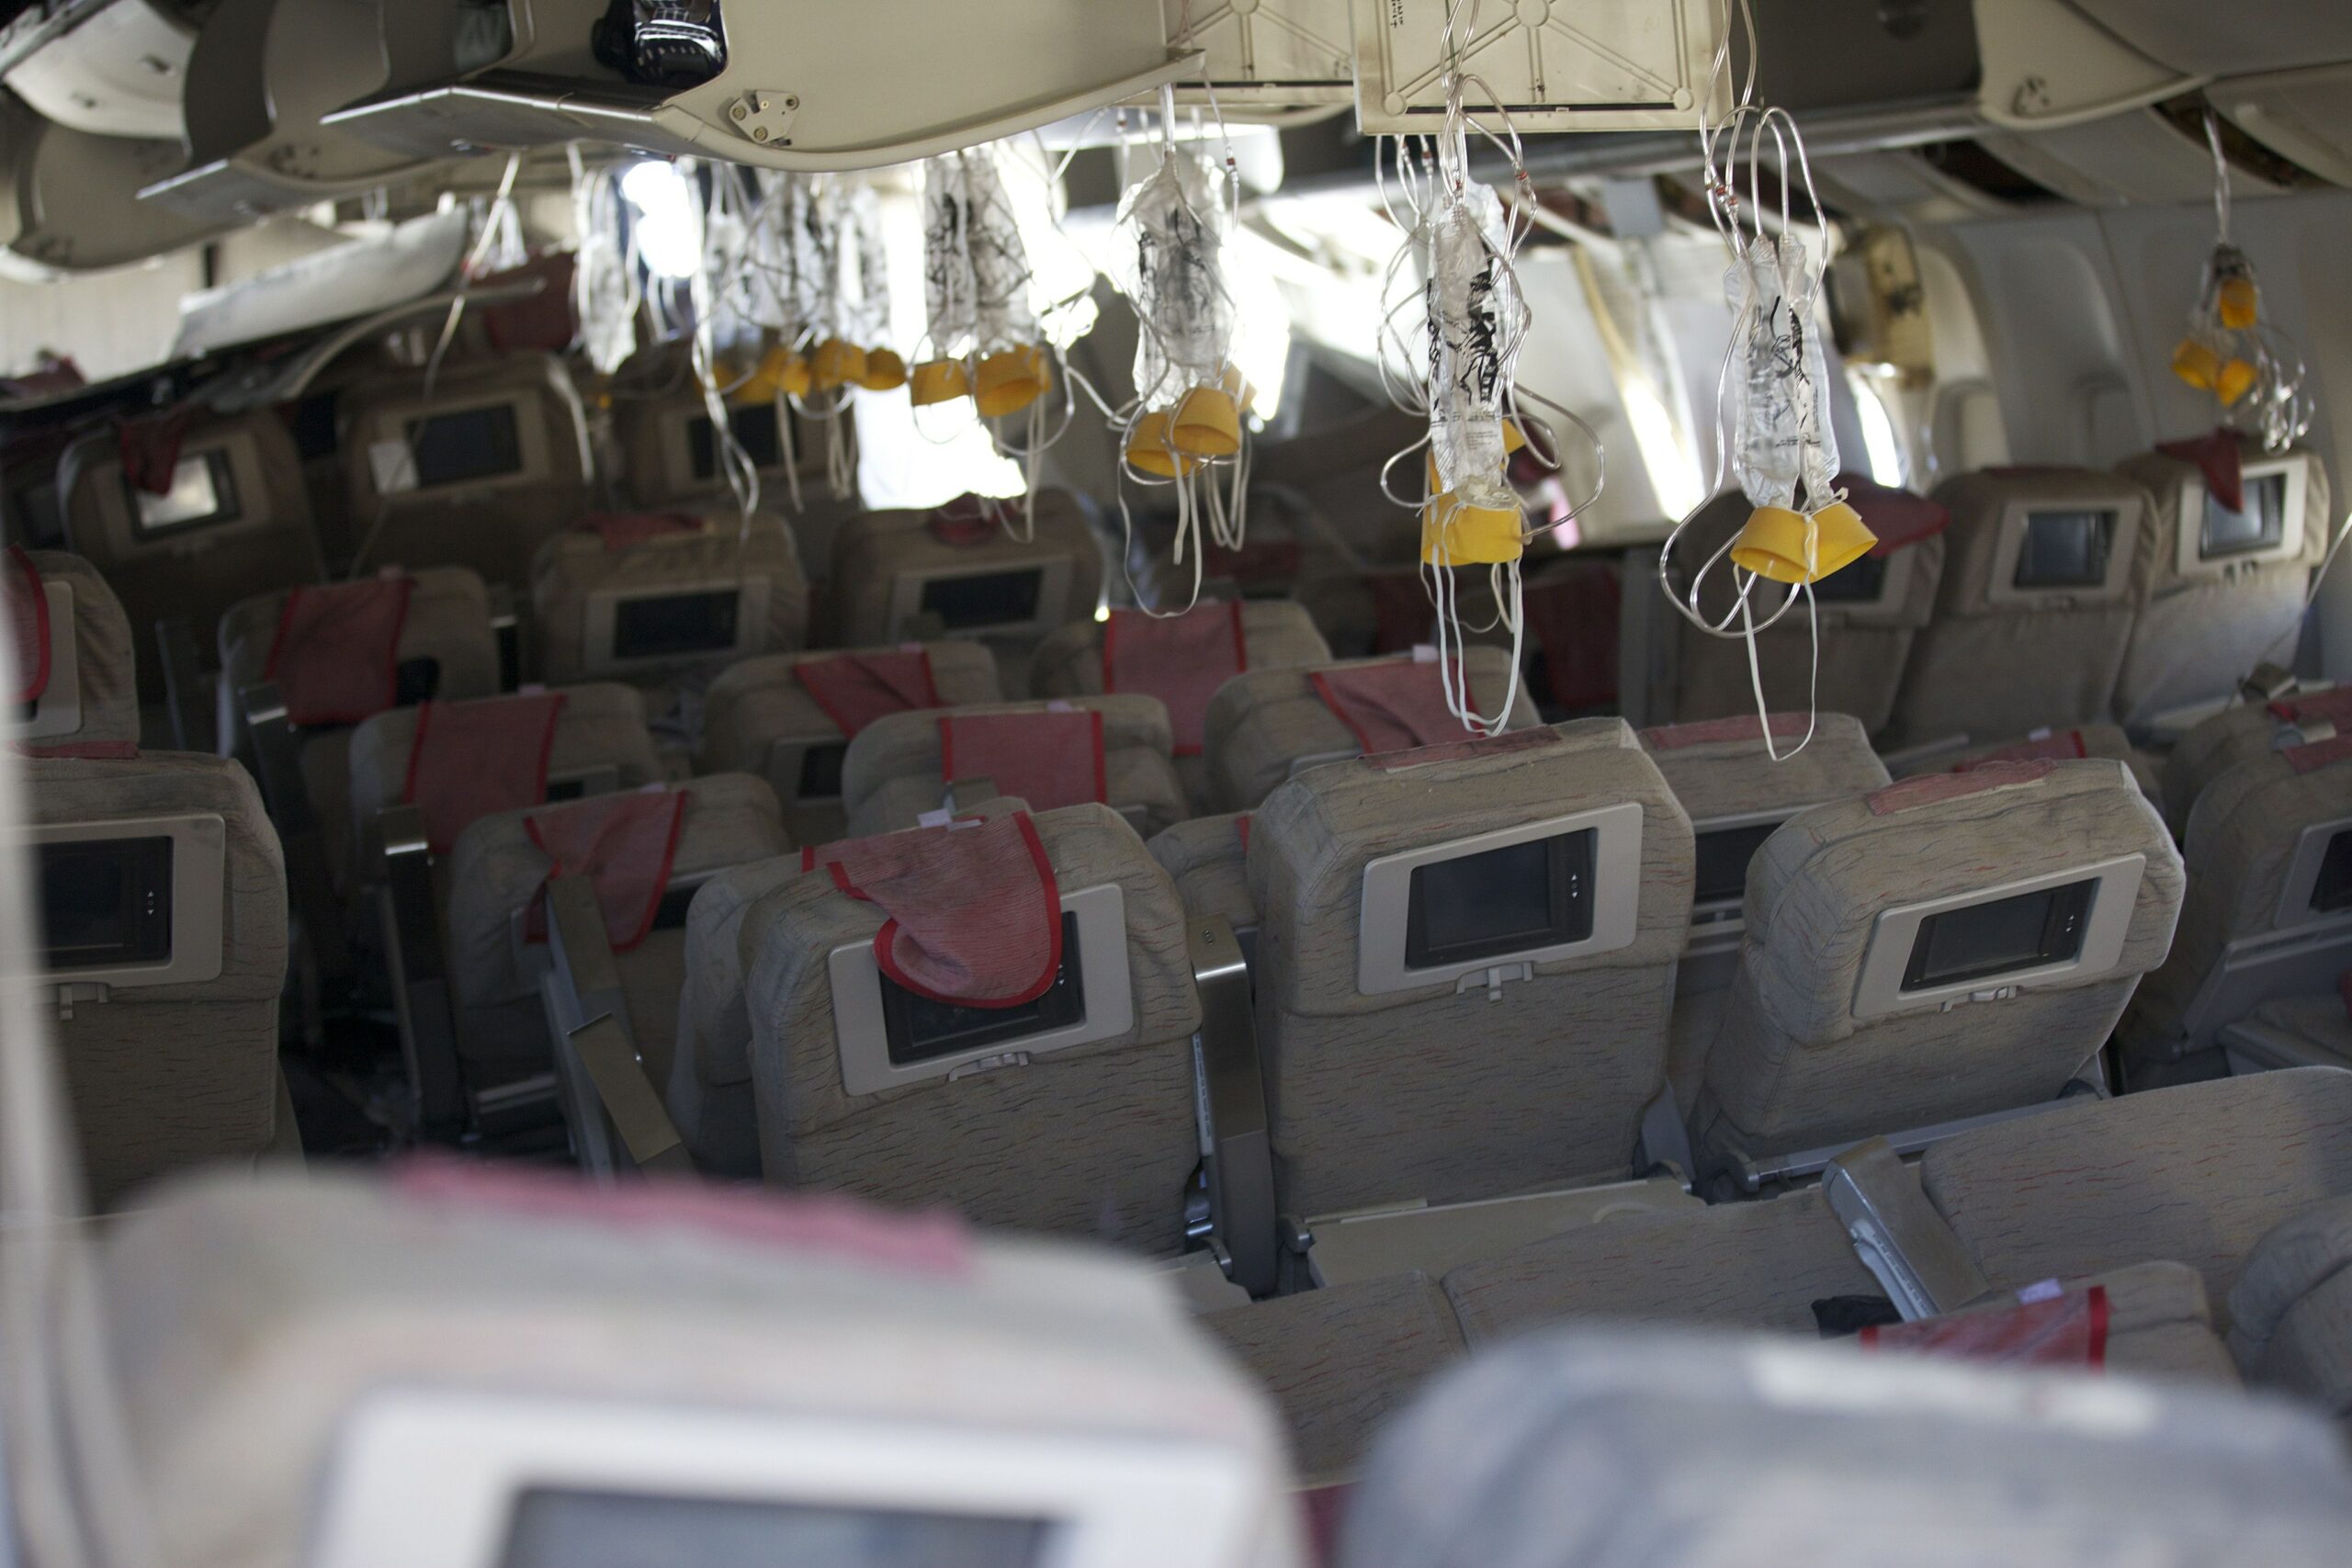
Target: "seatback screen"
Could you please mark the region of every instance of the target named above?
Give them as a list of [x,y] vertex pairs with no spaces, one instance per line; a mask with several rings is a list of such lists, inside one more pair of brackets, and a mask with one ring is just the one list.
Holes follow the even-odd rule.
[[183,457],[175,467],[170,491],[160,494],[126,482],[138,533],[145,536],[172,533],[234,520],[239,515],[236,492],[226,453],[215,451]]
[[2012,585],[2020,589],[2098,588],[2105,584],[2118,513],[2103,509],[2038,509],[2029,513]]
[[1884,590],[1888,569],[1888,558],[1867,554],[1814,584],[1813,592],[1815,602],[1825,604],[1872,604],[1879,600]]
[[612,656],[624,660],[733,650],[737,641],[741,604],[739,589],[732,588],[623,599],[615,603]]
[[413,457],[418,489],[429,490],[501,477],[520,472],[522,462],[515,409],[511,403],[410,420],[405,432]]
[[1028,1568],[1039,1559],[1052,1532],[1042,1520],[719,1497],[685,1497],[533,1488],[515,1498],[501,1568]]
[[847,749],[846,741],[809,745],[803,751],[796,798],[806,800],[837,799],[842,793],[842,773]]
[[936,614],[946,630],[1026,624],[1037,616],[1044,579],[1043,568],[1030,568],[1013,571],[929,580],[922,584],[919,607],[922,612]]
[[2312,895],[2311,908],[2315,913],[2335,913],[2352,907],[2352,829],[2333,834],[2322,862]]
[[44,843],[38,846],[41,912],[45,935],[45,968],[51,972],[168,963],[172,954],[173,840],[168,835]]
[[1062,962],[1054,983],[1035,1000],[1010,1008],[968,1007],[932,1000],[905,988],[885,975],[879,976],[889,1062],[903,1066],[998,1043],[1009,1043],[1083,1022],[1085,1009],[1078,922],[1074,913],[1062,914]]
[[1928,917],[1917,931],[1904,978],[1904,990],[1910,991],[1978,980],[2072,960],[2080,953],[2098,878],[1950,910]]
[[1414,867],[1409,883],[1406,960],[1408,968],[1425,968],[1476,961],[1587,940],[1592,933],[1591,884],[1597,830],[1587,829]]
[[[757,468],[773,468],[784,462],[780,425],[781,411],[774,405],[739,407],[729,412],[729,424],[736,441]],[[709,481],[718,475],[718,463],[713,423],[707,415],[697,414],[689,421],[686,430],[692,472],[695,481]]]
[[1776,821],[1702,831],[1696,836],[1696,882],[1693,903],[1702,906],[1740,902],[1744,897],[1747,872],[1752,858],[1781,824]]
[[2244,510],[2233,510],[2222,504],[2208,488],[2205,497],[2199,541],[2199,558],[2209,560],[2276,548],[2283,541],[2286,506],[2287,474],[2281,473],[2247,478],[2243,488]]

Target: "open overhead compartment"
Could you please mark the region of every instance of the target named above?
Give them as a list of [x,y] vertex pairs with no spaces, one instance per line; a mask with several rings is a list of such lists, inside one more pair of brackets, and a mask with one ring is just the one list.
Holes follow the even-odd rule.
[[2352,62],[2225,80],[2208,89],[2209,99],[2247,137],[2321,178],[2341,186],[2352,186]]
[[79,7],[79,20],[62,19],[0,75],[0,82],[43,117],[71,130],[90,134],[151,140],[175,139],[183,133],[181,104],[186,71],[198,33],[177,12],[153,0],[116,0],[112,5]]
[[226,220],[199,220],[137,201],[137,192],[178,165],[179,142],[94,134],[48,121],[11,95],[0,93],[0,244],[44,265],[69,270],[99,269],[144,259],[209,237],[230,226]]

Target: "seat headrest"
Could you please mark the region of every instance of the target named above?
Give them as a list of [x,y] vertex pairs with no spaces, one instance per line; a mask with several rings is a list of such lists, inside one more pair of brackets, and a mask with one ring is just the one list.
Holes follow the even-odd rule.
[[[2,616],[9,615],[22,591],[28,615],[19,630],[39,669],[18,667],[16,677],[26,693],[38,683],[39,694],[18,699],[32,703],[30,716],[8,724],[7,739],[33,746],[136,742],[140,732],[133,635],[121,604],[96,570],[82,558],[62,551],[10,551],[17,560],[0,560],[0,568],[15,577]],[[34,583],[39,585],[38,604],[31,595]]]
[[2121,603],[2143,589],[2151,559],[2154,525],[2151,498],[2139,482],[2121,475],[2066,468],[2017,468],[1986,470],[1957,477],[1936,489],[1934,499],[1947,508],[1951,517],[1938,614],[1948,615],[2038,613],[2076,604]]
[[1702,827],[1716,819],[1801,807],[1882,788],[1889,782],[1887,771],[1872,749],[1860,721],[1846,714],[1823,713],[1815,717],[1812,739],[1792,756],[1791,750],[1804,734],[1808,717],[1804,714],[1773,715],[1770,750],[1754,716],[1644,729],[1639,737],[1693,821]]

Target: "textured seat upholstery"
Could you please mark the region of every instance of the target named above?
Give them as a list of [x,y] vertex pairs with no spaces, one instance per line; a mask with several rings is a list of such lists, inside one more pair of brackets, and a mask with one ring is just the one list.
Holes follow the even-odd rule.
[[345,454],[347,534],[334,550],[357,573],[382,566],[468,566],[491,583],[523,587],[539,544],[589,510],[591,463],[582,401],[561,361],[551,355],[517,355],[442,366],[427,400],[423,371],[390,371],[354,381],[342,394],[339,414]]
[[[625,549],[608,549],[595,533],[568,529],[541,543],[532,568],[533,633],[540,679],[558,683],[601,678],[650,682],[805,646],[808,632],[808,588],[791,536],[775,513],[761,511],[746,521],[730,509],[702,513],[703,532],[658,535]],[[731,646],[630,656],[616,644],[612,621],[621,603],[735,588]]]
[[[1629,1176],[1642,1112],[1662,1088],[1674,969],[1689,927],[1692,848],[1688,819],[1622,719],[1566,724],[1532,745],[1516,741],[1398,754],[1393,766],[1362,761],[1313,770],[1276,790],[1254,816],[1247,869],[1261,919],[1255,964],[1257,1021],[1268,1078],[1277,1201],[1283,1212],[1302,1218],[1418,1200],[1442,1203]],[[1360,989],[1366,868],[1384,858],[1625,805],[1638,807],[1638,851],[1627,867],[1630,941],[1541,960],[1493,997],[1475,976],[1457,988],[1457,968],[1434,967],[1437,980],[1370,992]],[[1593,897],[1595,942],[1612,919],[1604,893]]]
[[[1831,577],[1816,596],[1811,621],[1802,601],[1755,637],[1767,709],[1851,715],[1872,736],[1887,729],[1915,642],[1935,611],[1944,574],[1947,545],[1941,535],[1932,535],[1866,560],[1849,582]],[[1654,705],[1683,723],[1753,715],[1758,708],[1745,640],[1712,636],[1662,604],[1650,617],[1662,648],[1665,701]],[[1744,496],[1733,491],[1711,500],[1690,525],[1708,549],[1740,528],[1752,508]],[[1719,567],[1702,598],[1702,608],[1718,620],[1731,605]],[[1779,604],[1774,586],[1760,582],[1756,591],[1757,618],[1761,622]],[[1814,665],[1813,629],[1816,622],[1821,644],[1817,674]],[[1636,592],[1657,594],[1657,584],[1644,580],[1630,585]]]
[[[1953,778],[1922,779],[1798,815],[1770,839],[1751,864],[1739,966],[1692,1120],[1704,1168],[1845,1145],[2052,1100],[2103,1046],[2142,975],[2162,960],[2181,905],[2182,866],[2154,810],[2119,764],[2084,761],[1993,767]],[[2018,883],[2089,869],[2125,857],[2139,857],[2138,885],[2112,960],[2091,951],[2104,910],[2095,905],[2079,918],[2078,966],[2037,979],[2007,977],[2042,965],[1985,975],[1977,992],[1912,984],[1902,969],[1917,959],[1910,942],[1887,952],[1879,937],[1888,912],[1932,899],[1999,892]],[[1903,986],[1879,1005],[1865,1002],[1871,970],[1891,961]]]
[[2291,662],[2312,570],[2323,559],[2335,522],[2326,469],[2315,451],[2301,447],[2272,460],[2250,439],[2242,455],[2249,484],[2257,474],[2296,469],[2304,496],[2299,547],[2288,552],[2202,558],[2199,536],[2205,522],[2206,483],[2197,465],[2161,452],[2148,452],[2119,465],[2118,473],[2146,487],[2154,500],[2148,592],[2135,620],[2115,698],[2115,714],[2126,726],[2143,727],[2166,713],[2231,698],[2239,682],[2263,661]]
[[2069,728],[2039,730],[2024,738],[1951,751],[1939,751],[1909,762],[1900,771],[1905,776],[1935,772],[1963,773],[1991,761],[2028,760],[2095,758],[2120,761],[2129,769],[2141,790],[2162,807],[2164,799],[2161,766],[2155,758],[2133,746],[2122,727],[2110,723],[2091,723]]
[[134,488],[124,466],[121,442],[111,425],[84,436],[66,449],[59,463],[58,490],[67,546],[107,580],[130,621],[141,689],[159,701],[164,688],[153,628],[163,620],[187,619],[199,649],[211,642],[215,626],[231,606],[250,596],[317,580],[322,570],[321,547],[303,483],[300,458],[284,421],[267,410],[254,413],[192,419],[178,440],[175,485],[184,477],[194,486],[185,496],[155,497]]
[[[453,848],[447,943],[459,1044],[471,1079],[480,1084],[500,1084],[548,1069],[548,1042],[537,988],[547,949],[517,939],[518,921],[537,897],[552,865],[529,831],[527,809],[483,817],[464,830]],[[665,908],[676,903],[676,918],[660,918],[635,947],[615,953],[634,1039],[648,1077],[658,1086],[669,1081],[685,971],[684,904],[678,896],[725,871],[782,856],[792,847],[772,790],[754,775],[718,773],[678,786],[686,795],[671,864]]]
[[1195,818],[1166,829],[1149,840],[1148,848],[1174,881],[1187,912],[1193,916],[1221,916],[1238,931],[1255,931],[1260,915],[1250,888],[1247,860],[1250,818],[1245,814]]
[[2238,763],[2273,750],[2284,722],[2266,703],[2247,702],[2223,709],[2191,727],[2164,759],[2161,773],[2162,798],[2165,817],[2177,835],[2185,832],[2192,808],[2207,785]]
[[[1317,673],[1390,661],[1365,659],[1321,666],[1254,671],[1227,681],[1210,704],[1204,730],[1211,799],[1218,810],[1250,811],[1303,762],[1358,756],[1362,748],[1351,729],[1318,696],[1310,677]],[[1471,691],[1482,710],[1499,700],[1511,678],[1508,650],[1475,644],[1462,655]],[[1532,699],[1522,686],[1508,716],[1508,728],[1528,728],[1540,722]]]
[[[2264,751],[2236,765],[2206,787],[2188,819],[2184,853],[2189,878],[2177,932],[2164,964],[2143,984],[2124,1023],[2123,1039],[2136,1058],[2168,1061],[2211,1046],[2217,1031],[2276,995],[2306,992],[2336,971],[2329,960],[2319,974],[2298,974],[2295,965],[2282,965],[2275,979],[2223,989],[2218,985],[2233,944],[2302,929],[2318,940],[2352,939],[2344,912],[2315,910],[2316,884],[2293,908],[2288,885],[2304,832],[2337,822],[2352,823],[2352,742],[2328,741],[2290,752]],[[2308,771],[2299,771],[2291,758],[2347,753]]]
[[[220,962],[216,978],[152,985],[117,985],[100,1000],[91,982],[79,983],[71,1010],[60,1009],[50,1021],[95,1203],[110,1207],[139,1184],[169,1171],[205,1163],[251,1161],[271,1147],[279,1107],[277,1052],[279,998],[288,966],[288,906],[280,846],[250,776],[236,763],[199,754],[150,752],[127,761],[28,759],[23,761],[28,818],[36,829],[147,818],[218,818],[224,848],[219,911]],[[175,902],[171,950],[204,940],[206,933],[178,920]]]
[[2352,1423],[2352,1197],[2335,1197],[2311,1204],[2278,1223],[2254,1248],[2230,1294],[2231,1349],[2250,1381],[2284,1390],[2311,1402],[2341,1423]]
[[1200,1025],[1182,908],[1171,883],[1125,824],[1106,807],[1085,806],[1039,813],[1032,820],[1065,902],[1092,887],[1115,886],[1124,901],[1131,1027],[1110,1039],[1035,1054],[1018,1052],[947,1076],[857,1095],[846,1090],[828,954],[844,944],[869,944],[885,919],[877,906],[842,894],[824,873],[789,876],[740,916],[751,1066],[763,1177],[773,1185],[838,1190],[896,1204],[953,1206],[975,1223],[1088,1236],[1148,1254],[1174,1254],[1183,1243],[1183,1190],[1201,1153],[1194,1107],[1193,1035]]
[[[941,719],[1048,712],[1047,701],[974,704],[953,709],[915,710],[877,718],[851,741],[842,769],[842,798],[850,837],[863,837],[915,826],[919,816],[941,807],[951,782],[942,774]],[[1159,699],[1136,694],[1054,699],[1052,706],[1102,714],[1104,800],[1147,839],[1189,815],[1185,795],[1173,765],[1168,715]],[[1012,781],[998,779],[1000,789],[1012,789]]]
[[36,550],[26,553],[42,581],[49,609],[50,683],[28,715],[12,716],[0,733],[35,748],[139,742],[140,704],[131,627],[119,600],[90,562],[66,552]]
[[[2069,728],[2109,718],[2138,606],[2144,598],[2155,547],[2153,502],[2135,480],[2084,470],[2038,468],[1989,471],[1962,476],[1939,487],[1934,497],[1950,510],[1945,562],[1932,617],[1916,635],[1884,746],[1897,748],[1963,737],[1973,744],[2000,743],[2042,727]],[[2021,545],[2031,513],[2107,513],[2113,518],[2101,581],[2084,586],[2038,587],[2019,583]]]

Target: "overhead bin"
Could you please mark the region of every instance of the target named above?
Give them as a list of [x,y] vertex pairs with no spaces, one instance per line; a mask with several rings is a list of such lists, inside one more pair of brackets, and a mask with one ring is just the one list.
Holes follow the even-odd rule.
[[382,91],[323,118],[323,123],[416,158],[586,139],[792,170],[854,169],[899,163],[1004,136],[1138,95],[1200,70],[1199,54],[1168,46],[1159,0],[1026,0],[987,6],[941,6],[923,0],[874,0],[853,7],[831,0],[774,0],[723,7],[724,61],[707,81],[682,88],[634,82],[597,57],[591,37],[609,8],[604,0],[510,0],[488,7],[449,0],[423,0],[387,10],[380,33],[390,69]]
[[176,139],[182,134],[181,93],[197,33],[192,24],[151,0],[116,0],[103,6],[83,6],[86,17],[35,47],[0,75],[0,81],[50,120],[87,134],[141,139]]
[[46,120],[12,95],[0,92],[0,244],[42,265],[68,270],[90,270],[122,265],[194,243],[227,228],[232,219],[200,220],[139,203],[136,193],[177,164],[179,143],[89,133]]
[[2263,146],[2335,185],[2352,186],[2352,62],[2224,81],[2208,89],[2209,98],[2245,134]]

